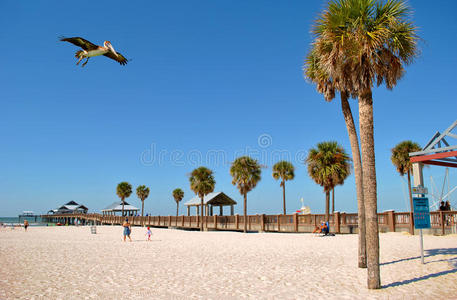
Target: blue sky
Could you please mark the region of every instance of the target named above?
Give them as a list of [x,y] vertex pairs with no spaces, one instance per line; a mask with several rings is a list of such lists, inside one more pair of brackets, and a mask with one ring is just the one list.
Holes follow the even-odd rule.
[[[189,188],[188,173],[202,164],[215,171],[216,191],[223,191],[239,202],[235,212],[242,213],[242,198],[231,182],[228,165],[238,154],[249,153],[267,167],[262,171],[262,180],[248,196],[248,213],[282,213],[282,191],[271,175],[271,167],[281,155],[289,157],[296,166],[296,178],[286,184],[288,212],[293,212],[301,206],[299,199],[303,197],[313,212],[324,212],[324,196],[322,188],[311,181],[302,162],[308,150],[320,141],[335,140],[351,152],[339,101],[327,102],[302,78],[302,64],[312,39],[309,28],[327,1],[138,1],[134,3],[110,1],[81,1],[74,3],[59,1],[0,1],[1,68],[0,171],[0,216],[14,216],[26,209],[41,213],[71,200],[83,203],[95,212],[117,200],[115,189],[119,182],[128,180],[135,188],[141,184],[149,185],[151,193],[145,204],[145,211],[157,215],[174,214],[175,204],[171,196],[172,189],[179,187],[185,191],[185,200],[195,196]],[[457,8],[457,1],[434,1],[409,1],[414,10],[414,22],[419,28],[421,54],[394,90],[389,92],[384,86],[373,90],[379,210],[406,211],[406,185],[390,162],[390,149],[403,140],[410,139],[424,145],[437,130],[442,131],[456,119],[456,110],[454,73],[457,66],[456,48],[457,24],[454,13]],[[61,36],[82,36],[98,45],[109,39],[116,50],[132,60],[124,67],[104,57],[92,58],[86,67],[75,66],[75,46],[57,40]],[[336,209],[348,212],[356,212],[355,183],[352,175],[342,187],[336,188]],[[424,173],[427,186],[431,175],[441,189],[444,168],[430,167]],[[456,170],[450,170],[451,188],[457,184]],[[141,203],[133,193],[127,201],[139,207]],[[351,101],[354,116],[358,114],[356,100]]]

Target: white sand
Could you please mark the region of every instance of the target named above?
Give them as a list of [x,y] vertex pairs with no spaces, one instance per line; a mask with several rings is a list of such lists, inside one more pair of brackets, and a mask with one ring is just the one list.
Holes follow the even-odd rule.
[[424,236],[424,244],[426,251],[425,265],[420,264],[419,237],[396,233],[381,234],[381,276],[383,288],[375,291],[366,289],[366,270],[357,268],[357,235],[340,235],[333,237],[316,237],[311,234],[244,233],[230,232],[197,232],[163,229],[153,229],[152,242],[145,242],[145,228],[133,227],[132,243],[122,241],[122,228],[118,226],[97,226],[97,234],[90,234],[90,227],[31,227],[26,234],[23,230],[0,229],[0,299],[201,299],[235,299],[239,298],[266,299],[379,299],[457,299],[457,236]]

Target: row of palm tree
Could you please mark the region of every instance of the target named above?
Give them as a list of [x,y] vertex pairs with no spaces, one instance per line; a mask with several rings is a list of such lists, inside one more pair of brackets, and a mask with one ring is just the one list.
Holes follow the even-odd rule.
[[[306,162],[308,166],[308,172],[311,178],[317,183],[324,187],[324,191],[326,194],[326,220],[329,221],[329,194],[337,184],[343,184],[345,179],[350,175],[351,166],[349,157],[343,148],[335,142],[325,142],[317,144],[317,149],[311,149]],[[232,184],[236,185],[244,200],[243,209],[244,221],[247,217],[247,193],[254,189],[261,178],[261,166],[258,161],[248,156],[243,156],[238,158],[231,164],[230,171],[232,178]],[[192,171],[189,179],[191,188],[201,200],[201,216],[203,219],[203,201],[205,196],[214,191],[215,185],[215,180],[212,171],[205,167],[200,167]],[[273,178],[277,180],[281,179],[280,185],[283,189],[283,213],[286,214],[285,182],[294,178],[294,167],[290,162],[284,161],[280,161],[273,166]],[[247,232],[247,223],[245,220],[243,232]],[[203,230],[203,224],[201,221],[199,229]]]
[[[132,191],[132,185],[127,182],[122,182],[117,185],[116,192],[116,193],[120,199],[121,197],[122,205],[122,216],[124,216],[124,211],[125,199],[129,197],[131,195]],[[143,217],[144,213],[144,203],[145,199],[149,196],[149,192],[150,192],[149,188],[144,185],[141,185],[137,187],[136,192],[139,199],[141,200],[142,204],[142,209],[141,214]]]
[[[377,196],[375,163],[372,89],[375,83],[379,86],[385,82],[387,89],[392,89],[405,72],[404,66],[412,63],[417,54],[417,29],[410,20],[411,10],[404,0],[334,0],[329,2],[322,14],[317,19],[312,30],[315,37],[310,51],[305,62],[305,76],[315,84],[319,93],[322,93],[327,101],[331,101],[335,96],[335,92],[340,92],[342,108],[351,144],[356,179],[359,227],[359,267],[367,267],[367,281],[369,289],[377,289],[381,287],[379,264],[379,242],[377,212]],[[357,98],[359,106],[360,148],[356,131],[349,105],[347,101],[349,97]]]
[[[318,184],[322,186],[326,195],[325,208],[326,221],[329,221],[330,192],[332,192],[332,214],[334,211],[334,190],[335,186],[343,184],[345,180],[351,173],[350,157],[345,151],[336,141],[318,143],[316,148],[310,149],[306,162],[309,176]],[[230,172],[233,178],[233,184],[237,186],[244,198],[244,214],[246,217],[247,197],[247,193],[255,187],[260,178],[261,167],[257,161],[247,156],[236,159],[231,167]],[[419,144],[408,140],[397,144],[392,150],[391,160],[394,165],[401,176],[407,174],[408,182],[410,205],[411,212],[413,208],[410,173],[411,175],[412,165],[409,159],[409,152],[416,152],[421,150]],[[204,166],[193,170],[190,176],[191,189],[201,198],[201,205],[203,208],[203,200],[204,196],[214,191],[215,183],[213,172]],[[294,179],[294,175],[295,169],[292,163],[285,161],[280,161],[274,165],[272,175],[275,180],[281,179],[280,185],[283,189],[283,214],[286,215],[286,205],[285,182]],[[117,195],[122,199],[122,214],[124,217],[124,200],[130,196],[132,192],[132,186],[126,182],[120,182],[117,187]],[[144,214],[144,201],[149,195],[150,189],[144,185],[139,185],[136,190],[137,195],[142,203],[142,217]],[[184,190],[177,188],[171,193],[177,205],[176,210],[176,216],[179,216],[179,204],[184,197]],[[200,215],[203,216],[203,209]]]
[[[247,193],[253,189],[261,179],[261,167],[256,160],[251,158],[248,156],[244,156],[236,159],[232,164],[229,172],[233,178],[232,183],[237,186],[240,192],[244,197],[244,220],[246,220],[247,214]],[[203,221],[204,210],[203,212],[204,204],[204,197],[214,191],[216,182],[214,178],[213,171],[205,167],[201,166],[201,167],[194,169],[190,175],[189,179],[190,183],[190,187],[201,200],[200,210],[201,218]],[[244,222],[244,232],[247,232],[247,222]],[[202,220],[200,224],[200,230],[204,231]]]

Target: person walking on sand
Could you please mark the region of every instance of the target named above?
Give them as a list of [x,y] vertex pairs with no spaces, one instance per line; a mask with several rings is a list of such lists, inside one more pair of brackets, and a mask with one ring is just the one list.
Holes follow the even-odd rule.
[[26,232],[28,227],[29,226],[29,222],[26,220],[24,220],[24,228]]
[[128,237],[131,243],[132,241],[130,236],[131,232],[131,225],[128,220],[128,218],[126,218],[122,226],[123,226],[124,230],[123,232],[123,236],[124,242],[126,241],[126,237]]
[[146,234],[148,238],[147,241],[151,241],[151,238],[150,240],[152,233],[149,226],[148,228],[147,226],[147,230]]

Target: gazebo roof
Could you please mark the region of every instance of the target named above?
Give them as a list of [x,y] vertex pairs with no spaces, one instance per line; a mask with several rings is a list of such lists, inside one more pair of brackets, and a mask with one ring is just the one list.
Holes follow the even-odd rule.
[[69,202],[59,207],[58,210],[75,210],[81,208],[87,210],[87,207],[84,206],[79,204],[74,201],[69,201]]
[[75,210],[79,205],[64,205],[58,208],[58,209],[62,210],[63,209],[71,210]]
[[[122,211],[122,201],[116,201],[118,202],[113,202],[112,204],[108,206],[104,209],[101,210],[104,211]],[[137,211],[140,209],[136,207],[132,205],[131,205],[125,201],[124,202],[124,211]]]
[[[205,196],[204,197],[204,204],[228,206],[226,205],[235,205],[238,203],[237,202],[222,192],[218,192],[214,193],[211,193]],[[184,204],[184,205],[189,206],[199,206],[201,203],[201,199],[197,196],[195,196]]]

